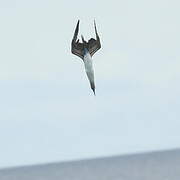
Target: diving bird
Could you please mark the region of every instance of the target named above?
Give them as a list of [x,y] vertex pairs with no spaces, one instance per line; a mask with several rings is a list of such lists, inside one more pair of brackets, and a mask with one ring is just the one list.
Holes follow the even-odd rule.
[[101,47],[100,39],[98,34],[97,31],[95,20],[94,21],[94,25],[96,37],[96,39],[92,38],[88,40],[88,42],[84,39],[83,35],[81,35],[82,43],[78,41],[80,40],[78,39],[77,38],[79,30],[79,23],[80,21],[78,20],[74,34],[71,44],[71,52],[75,55],[76,55],[82,59],[84,63],[86,73],[90,83],[91,88],[93,91],[95,96],[95,89],[94,72],[92,60],[92,57]]

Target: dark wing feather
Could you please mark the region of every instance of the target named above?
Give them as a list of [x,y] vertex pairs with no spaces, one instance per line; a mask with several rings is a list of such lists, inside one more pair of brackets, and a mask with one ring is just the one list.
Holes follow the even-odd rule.
[[92,38],[88,41],[88,49],[91,56],[93,56],[95,52],[97,52],[101,47],[100,39],[97,32],[95,21],[94,20],[94,24],[96,36],[96,40]]
[[79,29],[79,19],[74,33],[74,34],[71,44],[71,52],[76,55],[83,59],[83,44],[81,43],[79,43],[79,38],[77,41],[77,37]]
[[76,42],[72,42],[72,46],[71,51],[74,55],[76,55],[83,59],[84,55],[83,54],[83,44],[81,43]]

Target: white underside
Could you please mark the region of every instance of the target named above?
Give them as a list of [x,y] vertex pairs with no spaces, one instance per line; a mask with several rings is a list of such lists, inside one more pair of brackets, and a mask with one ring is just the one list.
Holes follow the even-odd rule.
[[84,59],[84,64],[86,72],[87,75],[90,82],[90,83],[94,83],[94,72],[93,68],[92,59],[89,53],[89,52],[85,54]]

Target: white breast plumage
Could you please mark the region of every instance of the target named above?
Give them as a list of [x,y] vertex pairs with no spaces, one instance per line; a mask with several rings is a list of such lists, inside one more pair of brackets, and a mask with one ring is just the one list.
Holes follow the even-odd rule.
[[87,52],[84,57],[84,64],[87,76],[90,82],[91,86],[91,88],[95,89],[93,88],[95,88],[94,79],[94,71],[92,61],[92,59],[89,53],[90,52]]

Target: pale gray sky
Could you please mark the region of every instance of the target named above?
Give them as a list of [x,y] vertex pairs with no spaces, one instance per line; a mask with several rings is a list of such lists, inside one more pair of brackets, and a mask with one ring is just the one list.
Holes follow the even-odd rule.
[[[0,167],[3,167],[69,160],[138,152],[180,147],[180,114],[179,110],[180,104],[180,50],[180,13],[179,9],[180,5],[179,0],[154,0],[148,1],[142,0],[110,1],[94,0],[88,1],[78,0],[74,1],[54,0],[0,0],[0,21],[1,25],[0,32]],[[94,97],[85,74],[82,61],[70,53],[70,43],[78,19],[80,19],[80,33],[87,39],[94,36],[93,20],[96,19],[98,31],[101,38],[102,48],[94,56],[95,77],[98,96]]]

